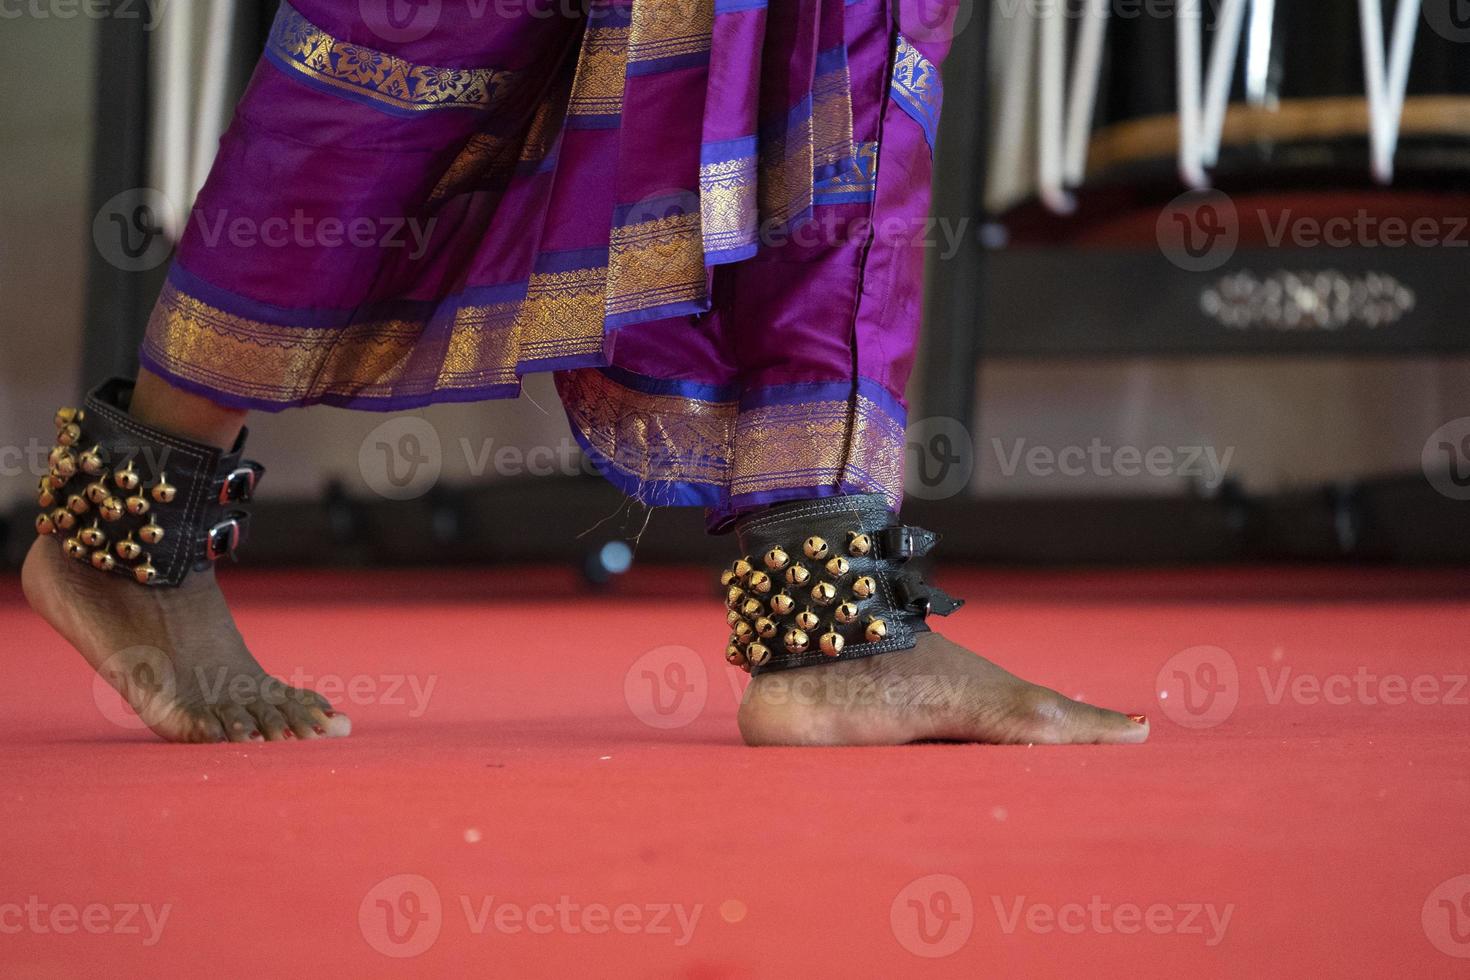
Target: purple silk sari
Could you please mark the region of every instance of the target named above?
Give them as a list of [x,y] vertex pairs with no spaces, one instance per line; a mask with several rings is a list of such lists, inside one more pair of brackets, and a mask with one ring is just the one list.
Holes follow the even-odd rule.
[[[318,403],[377,411],[517,395],[523,373],[552,369],[576,437],[612,483],[649,504],[703,504],[717,527],[739,511],[785,499],[853,492],[901,495],[905,387],[918,335],[924,229],[945,42],[907,36],[908,3],[889,0],[595,0],[585,13],[553,0],[453,0],[421,6],[414,21],[369,20],[373,1],[298,0],[282,12],[190,221],[140,354],[149,370],[225,405],[271,410]],[[922,38],[947,37],[931,17],[937,0],[908,0],[929,12]]]

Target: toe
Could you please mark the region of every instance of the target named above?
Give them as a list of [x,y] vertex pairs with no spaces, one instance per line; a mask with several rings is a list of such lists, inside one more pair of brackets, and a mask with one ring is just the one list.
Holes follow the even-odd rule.
[[281,706],[281,711],[286,717],[297,736],[305,739],[345,737],[351,730],[350,720],[344,715],[329,708],[324,710],[315,706],[310,706],[294,701],[289,701]]
[[234,742],[247,742],[260,739],[264,736],[258,727],[256,720],[242,705],[228,703],[215,706],[215,714],[219,720],[229,741]]
[[286,733],[290,727],[284,715],[272,704],[263,700],[249,705],[248,709],[255,720],[259,731],[263,733],[265,739],[269,741],[281,741],[287,738]]
[[1131,744],[1144,742],[1148,736],[1147,720],[1134,721],[1143,716],[1132,716],[1068,698],[1056,692],[1034,686],[1024,699],[1028,716],[1037,742],[1060,744]]

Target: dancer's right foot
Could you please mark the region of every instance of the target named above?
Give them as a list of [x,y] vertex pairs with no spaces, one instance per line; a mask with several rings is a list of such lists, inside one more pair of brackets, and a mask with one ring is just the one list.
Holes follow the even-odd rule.
[[294,688],[267,674],[246,648],[211,570],[192,574],[178,588],[143,587],[121,576],[101,573],[64,555],[53,538],[37,538],[23,565],[22,582],[29,604],[83,656],[128,702],[152,731],[169,742],[202,742],[303,739],[346,736],[351,730],[350,720],[314,691]]

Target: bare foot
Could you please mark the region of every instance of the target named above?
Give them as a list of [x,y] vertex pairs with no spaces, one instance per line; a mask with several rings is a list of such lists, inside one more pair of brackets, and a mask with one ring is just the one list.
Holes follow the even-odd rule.
[[935,633],[923,633],[915,649],[842,662],[756,675],[749,684],[738,717],[740,731],[749,745],[893,745],[930,740],[1017,744],[1103,744],[1142,743],[1149,735],[1148,720],[1080,703],[1014,676],[1002,668]]
[[120,576],[104,574],[66,557],[52,538],[38,538],[27,555],[22,572],[23,589],[32,608],[57,630],[123,696],[153,732],[171,742],[204,742],[300,739],[347,736],[351,721],[316,692],[293,688],[266,673],[247,650],[211,571],[192,573],[179,588],[144,588]]

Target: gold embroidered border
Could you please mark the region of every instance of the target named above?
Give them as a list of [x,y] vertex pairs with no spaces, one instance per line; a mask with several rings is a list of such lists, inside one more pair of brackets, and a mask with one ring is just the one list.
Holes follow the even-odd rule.
[[635,0],[632,10],[628,49],[628,63],[636,63],[708,52],[711,48],[714,17],[714,0]]
[[701,223],[705,253],[711,254],[735,249],[754,244],[757,239],[757,160],[753,155],[702,165],[700,171],[700,193]]
[[760,216],[763,221],[771,221],[781,224],[787,223],[806,211],[812,205],[813,193],[814,165],[811,118],[807,117],[788,129],[782,136],[762,141],[759,186]]
[[431,193],[428,202],[433,203],[473,190],[478,190],[508,178],[514,169],[520,149],[514,142],[502,137],[481,133],[474,136],[469,140]]
[[520,360],[543,360],[555,357],[595,354],[601,351],[603,335],[603,310],[607,271],[605,267],[594,267],[538,274],[531,276],[526,297],[520,308],[514,328],[518,343]]
[[622,385],[594,368],[558,373],[556,384],[571,420],[588,444],[623,474],[645,484],[668,481],[725,488],[733,495],[839,485],[864,492],[884,493],[895,505],[901,496],[904,466],[902,425],[871,399],[833,400],[769,406],[741,412],[736,401],[711,401],[675,395],[647,394]]
[[284,65],[327,86],[352,92],[397,109],[414,111],[451,108],[488,110],[497,102],[514,73],[495,69],[453,69],[418,65],[382,51],[342,41],[319,29],[289,5],[283,5],[272,29],[268,45]]
[[576,71],[567,112],[569,116],[592,115],[616,115],[621,113],[622,108],[628,53],[629,28],[625,26],[589,26],[586,31]]
[[855,145],[851,156],[846,165],[831,177],[819,183],[816,189],[818,199],[829,197],[870,195],[876,192],[876,185],[879,155],[879,145],[877,141],[867,141]]
[[896,42],[890,90],[908,112],[921,124],[932,147],[937,132],[942,88],[938,68],[903,36],[899,35]]
[[707,283],[699,214],[693,212],[614,228],[611,232],[607,286],[606,311],[609,316],[654,308],[680,302],[702,300],[705,296]]
[[815,166],[820,167],[841,162],[850,155],[854,139],[850,71],[845,63],[840,69],[825,73],[815,80],[813,90],[813,157]]

